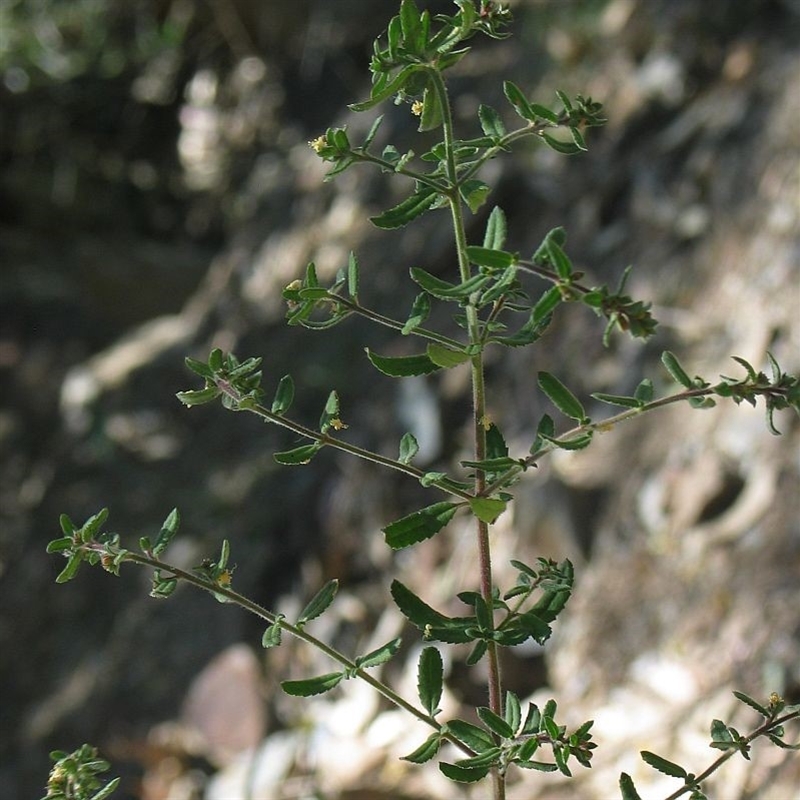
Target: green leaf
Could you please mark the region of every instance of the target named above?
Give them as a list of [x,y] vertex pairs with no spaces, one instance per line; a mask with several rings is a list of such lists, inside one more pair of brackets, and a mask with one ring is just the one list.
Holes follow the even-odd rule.
[[486,432],[486,451],[487,457],[493,459],[504,458],[508,456],[508,447],[500,430],[496,424],[492,423]]
[[447,478],[447,473],[439,471],[429,471],[423,474],[419,479],[421,485],[426,488],[438,483],[443,483]]
[[493,208],[488,219],[483,244],[483,249],[494,250],[501,250],[505,244],[507,229],[506,218],[502,209],[498,206]]
[[157,570],[153,578],[152,587],[150,592],[150,596],[156,599],[164,599],[169,597],[176,590],[179,581],[175,578],[162,579]]
[[420,116],[420,123],[418,127],[418,131],[423,132],[433,130],[441,126],[443,119],[443,110],[439,94],[430,87],[426,87],[423,93],[422,105],[422,112]]
[[271,410],[273,414],[282,415],[289,409],[293,401],[295,389],[292,377],[287,374],[280,379],[272,404]]
[[515,732],[506,720],[496,714],[487,707],[478,707],[477,712],[478,716],[487,727],[502,738],[509,739],[513,737]]
[[653,399],[654,393],[653,385],[651,380],[645,377],[638,385],[634,394],[635,399],[644,404],[649,402]]
[[48,544],[45,551],[50,554],[63,551],[72,547],[73,543],[72,537],[67,536],[52,540]]
[[[558,768],[555,764],[544,762],[534,761],[520,758],[513,761],[520,767],[526,769],[530,769],[543,772],[555,772]],[[536,740],[528,740],[532,742]]]
[[[778,735],[772,734],[767,734],[770,741],[778,747],[782,749],[795,751],[800,750],[800,743],[796,744],[790,744],[782,740]],[[742,755],[749,760],[749,758],[746,752],[742,752]],[[782,735],[783,731],[782,726],[779,730]]]
[[548,108],[542,105],[534,103],[530,103],[529,107],[536,117],[540,118],[557,126],[560,122],[559,115]]
[[387,40],[389,56],[392,61],[398,60],[398,53],[402,40],[402,22],[400,16],[396,16],[391,19],[387,28]]
[[359,271],[358,262],[355,254],[351,251],[349,255],[347,276],[348,288],[348,295],[352,298],[356,299],[358,297],[359,285]]
[[554,718],[556,711],[556,705],[554,700],[549,700],[546,704],[542,716],[542,729],[547,732],[551,739],[556,740],[559,736],[559,727]]
[[570,260],[560,245],[556,242],[554,237],[549,237],[545,240],[548,256],[548,260],[562,280],[567,281],[572,274],[573,268]]
[[566,155],[576,155],[586,148],[581,148],[574,140],[568,141],[556,138],[543,131],[539,135],[549,147],[559,153]]
[[404,760],[417,764],[422,764],[427,762],[434,758],[438,753],[441,745],[441,736],[437,733],[433,733],[418,748],[408,755],[400,758]]
[[387,662],[397,653],[402,643],[402,639],[398,637],[365,655],[356,658],[355,662],[358,667],[364,669],[369,669]]
[[488,643],[482,639],[475,642],[475,643],[465,662],[467,666],[473,666],[478,663],[479,663],[488,650]]
[[532,454],[538,451],[542,446],[544,441],[551,441],[555,434],[555,427],[553,419],[547,414],[544,414],[537,425],[537,433],[530,450]]
[[402,90],[407,82],[414,73],[423,69],[422,65],[412,64],[404,67],[392,80],[387,82],[378,89],[378,84],[374,85],[370,98],[366,101],[349,105],[350,110],[358,112],[369,110],[381,102]]
[[470,360],[470,356],[462,351],[459,351],[433,343],[427,346],[427,355],[433,363],[442,368],[451,368],[457,366]]
[[542,438],[559,449],[570,451],[582,450],[591,444],[593,437],[593,431],[588,431],[568,439],[564,438],[549,437],[545,434],[541,434]]
[[59,518],[59,521],[62,532],[67,536],[71,536],[76,530],[76,527],[68,515],[62,513]]
[[355,162],[355,158],[349,154],[338,158],[335,162],[333,167],[326,174],[323,179],[324,182],[329,182],[337,175],[349,168]]
[[326,287],[318,286],[310,286],[297,290],[298,299],[311,301],[325,299],[330,296],[330,292]]
[[477,753],[481,753],[496,746],[494,739],[489,732],[469,722],[459,719],[453,719],[448,722],[446,727],[458,740]]
[[[519,284],[516,277],[517,273],[517,267],[513,265],[504,269],[496,279],[493,285],[481,294],[478,303],[481,307],[490,303],[494,303],[502,298],[508,298],[513,301],[518,294]],[[494,328],[505,329],[506,326],[495,321],[490,323],[490,329]],[[516,310],[521,310],[518,306]]]
[[621,773],[619,781],[619,785],[622,797],[623,800],[642,800],[636,789],[632,779],[627,773]]
[[428,293],[424,292],[417,295],[414,301],[408,318],[401,331],[402,335],[407,335],[415,329],[427,319],[431,309],[430,296]]
[[742,702],[747,705],[768,719],[771,715],[769,710],[751,697],[741,692],[733,691],[734,696]]
[[220,396],[221,392],[216,386],[212,385],[200,390],[194,390],[184,391],[176,393],[176,397],[187,407],[191,407],[205,404],[214,400]]
[[500,747],[495,746],[486,750],[478,755],[467,758],[460,759],[456,762],[456,766],[460,768],[467,768],[469,769],[491,767],[499,763],[500,758],[502,751]]
[[439,299],[446,300],[458,299],[465,300],[474,292],[481,288],[490,280],[488,276],[478,274],[461,284],[456,285],[435,277],[423,269],[414,267],[410,269],[411,278],[428,293]]
[[566,233],[563,227],[558,226],[547,233],[539,246],[532,256],[532,260],[537,264],[550,264],[555,267],[551,259],[551,250],[554,245],[562,249],[566,242]]
[[492,188],[483,181],[476,179],[472,179],[464,182],[459,189],[462,197],[474,214],[485,202]]
[[177,532],[180,524],[180,516],[177,508],[173,508],[163,524],[152,550],[154,556],[160,555],[167,547]]
[[437,193],[430,188],[424,187],[419,189],[412,195],[401,203],[377,216],[369,218],[376,227],[389,230],[398,228],[407,224],[430,208],[437,198]]
[[490,766],[476,767],[463,767],[445,762],[440,762],[439,767],[440,771],[449,779],[456,782],[465,783],[474,783],[485,778],[489,771]]
[[532,314],[532,320],[535,322],[541,322],[551,314],[551,312],[564,300],[558,286],[553,286],[548,291],[543,294],[534,307]]
[[107,800],[118,787],[121,781],[120,776],[111,780],[106,786],[102,788],[91,797],[90,800]]
[[383,528],[387,544],[394,549],[404,548],[430,538],[446,526],[456,513],[458,506],[452,502],[442,501],[415,512]]
[[505,96],[512,105],[519,116],[528,121],[535,121],[536,115],[527,99],[525,97],[523,93],[517,85],[510,81],[505,81],[503,85]]
[[521,347],[531,344],[539,339],[548,327],[550,321],[550,317],[545,317],[539,320],[535,319],[535,308],[531,314],[527,322],[516,332],[508,336],[496,336],[491,340],[508,347]]
[[516,559],[511,559],[510,564],[516,569],[533,580],[538,579],[538,572],[528,565]]
[[559,771],[567,777],[572,777],[572,773],[568,766],[567,761],[569,755],[569,751],[561,747],[555,747],[553,750],[553,756]]
[[495,498],[476,497],[469,500],[470,509],[475,516],[480,520],[488,524],[493,524],[505,510],[507,505],[506,501]]
[[419,446],[417,440],[412,434],[407,432],[401,437],[399,451],[399,461],[404,464],[410,464],[414,457],[419,452]]
[[649,751],[641,751],[640,755],[647,764],[660,772],[669,776],[682,779],[686,778],[688,774],[686,770],[679,765]]
[[56,578],[56,583],[63,583],[67,582],[75,577],[82,562],[83,558],[81,553],[74,553],[69,556],[67,564]]
[[281,644],[282,634],[282,626],[277,622],[267,627],[262,636],[261,643],[263,648],[267,649]]
[[391,377],[405,377],[422,375],[432,373],[441,367],[433,362],[427,354],[422,354],[409,356],[393,357],[380,356],[367,347],[365,351],[371,363],[382,373]]
[[208,364],[209,368],[215,373],[218,373],[223,367],[223,354],[221,348],[214,348],[209,355]]
[[525,735],[530,736],[539,732],[540,730],[542,715],[537,705],[532,703],[528,703],[528,708],[525,721],[522,728],[520,735]]
[[308,603],[301,613],[296,624],[302,626],[321,615],[332,603],[338,590],[339,582],[337,579],[332,579],[325,584]]
[[308,464],[316,454],[320,450],[322,446],[318,441],[311,444],[298,447],[291,450],[274,453],[273,458],[279,464],[292,466]]
[[460,464],[465,467],[480,470],[489,473],[496,473],[520,466],[520,461],[515,458],[507,457],[501,457],[485,459],[481,461],[461,461]]
[[344,677],[344,673],[340,672],[326,674],[313,678],[302,680],[281,682],[281,686],[284,692],[292,696],[307,697],[322,694],[336,687]]
[[329,394],[324,408],[320,418],[319,425],[320,432],[324,434],[337,424],[342,427],[340,419],[340,404],[338,394],[334,389]]
[[730,749],[731,746],[735,746],[735,738],[732,733],[730,728],[722,721],[718,719],[713,719],[711,726],[711,735],[712,741],[711,746],[721,749]]
[[511,691],[507,691],[505,700],[504,717],[506,721],[512,730],[512,735],[516,734],[520,727],[521,723],[521,707],[519,699],[517,695]]
[[505,269],[515,264],[518,259],[516,254],[492,248],[473,246],[469,246],[466,251],[469,259],[474,264],[491,269]]
[[473,617],[448,618],[429,606],[401,582],[394,580],[391,586],[391,593],[396,605],[406,618],[422,631],[438,640],[453,643],[465,643],[471,641],[472,637],[466,631],[467,627],[476,623]]
[[538,385],[547,396],[560,411],[567,416],[583,424],[588,420],[586,413],[580,401],[554,376],[548,372],[540,371],[538,375]]
[[223,539],[221,544],[220,555],[217,561],[217,568],[220,570],[224,570],[228,563],[230,552],[230,543],[228,539]]
[[669,351],[663,351],[661,358],[662,362],[674,380],[686,388],[689,389],[693,388],[693,382],[683,368],[675,355]]
[[413,0],[402,0],[399,15],[403,39],[407,42],[413,42],[416,38],[421,28],[419,12]]
[[622,396],[597,392],[591,394],[591,397],[600,401],[606,403],[627,408],[640,408],[644,405],[643,401],[639,400],[634,397],[628,396]]
[[205,362],[194,359],[190,357],[185,357],[185,364],[187,368],[204,378],[213,380],[214,376],[214,370]]
[[370,128],[370,129],[361,148],[362,151],[366,152],[372,143],[383,121],[383,115],[379,115],[375,120]]
[[80,534],[82,542],[88,542],[93,541],[108,518],[109,512],[107,508],[103,508],[98,512],[90,517],[84,524],[80,530]]
[[262,360],[259,356],[258,358],[252,357],[238,364],[237,364],[235,359],[231,359],[233,363],[229,365],[228,378],[233,381],[253,372],[261,364]]
[[571,111],[573,107],[571,102],[565,92],[561,90],[556,89],[555,92],[559,99],[562,103],[566,111]]
[[441,655],[436,647],[430,646],[424,648],[421,652],[418,664],[418,681],[417,686],[420,703],[430,716],[434,716],[438,713],[443,687],[443,664]]
[[575,126],[571,126],[569,130],[575,145],[579,150],[584,152],[588,150],[584,137],[579,128]]
[[506,133],[506,129],[497,111],[493,108],[485,104],[481,104],[478,111],[479,119],[483,133],[496,141],[502,138]]

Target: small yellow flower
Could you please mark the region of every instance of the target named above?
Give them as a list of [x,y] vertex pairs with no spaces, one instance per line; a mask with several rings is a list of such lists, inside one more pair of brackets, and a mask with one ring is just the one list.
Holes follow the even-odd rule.
[[485,414],[481,419],[480,422],[485,431],[488,431],[491,427],[493,423],[491,416],[489,414]]
[[348,425],[344,423],[338,418],[334,418],[330,420],[330,424],[333,429],[337,431],[343,430],[348,428]]
[[217,584],[221,587],[226,588],[230,588],[232,581],[232,570],[224,569],[217,578]]
[[417,100],[412,103],[411,109],[412,113],[416,116],[421,116],[423,111],[424,106],[423,101]]
[[319,154],[326,144],[326,139],[324,136],[320,136],[315,139],[311,141],[309,141],[309,145],[315,152]]

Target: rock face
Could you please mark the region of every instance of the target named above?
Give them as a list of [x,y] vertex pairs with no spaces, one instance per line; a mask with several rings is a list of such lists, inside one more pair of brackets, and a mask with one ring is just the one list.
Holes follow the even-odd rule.
[[[397,716],[349,685],[337,698],[297,708],[276,690],[278,679],[330,669],[314,655],[287,644],[261,658],[259,623],[186,589],[162,605],[147,597],[148,581],[131,569],[119,579],[87,571],[65,587],[52,584],[59,565],[42,552],[63,511],[77,521],[107,505],[122,536],[151,534],[174,505],[182,508],[184,536],[172,558],[189,566],[231,540],[239,591],[286,613],[332,576],[344,586],[326,631],[346,649],[363,652],[405,631],[388,600],[388,579],[397,574],[439,607],[475,584],[475,566],[458,525],[408,556],[392,561],[378,528],[427,501],[421,490],[355,462],[324,455],[309,468],[277,468],[270,454],[292,445],[285,436],[217,408],[181,409],[173,395],[193,382],[182,369],[183,356],[203,357],[213,345],[264,358],[267,386],[291,371],[298,386],[297,414],[314,420],[330,388],[338,388],[352,441],[393,453],[404,427],[394,409],[413,402],[435,431],[429,463],[451,464],[460,459],[467,412],[459,376],[407,390],[378,378],[362,355],[365,344],[388,353],[397,341],[356,321],[330,336],[285,328],[280,290],[314,260],[324,281],[357,252],[371,306],[404,315],[415,293],[405,275],[414,263],[445,276],[453,265],[447,227],[432,213],[402,233],[378,233],[365,219],[396,199],[379,175],[350,171],[330,185],[307,142],[332,122],[366,130],[371,121],[339,112],[367,92],[365,47],[394,11],[394,2],[348,3],[358,24],[344,27],[321,0],[265,11],[256,3],[232,3],[233,18],[191,16],[167,86],[143,80],[161,74],[150,61],[123,77],[114,118],[97,131],[68,125],[61,160],[24,159],[23,122],[37,119],[37,97],[10,94],[2,157],[18,159],[0,181],[0,370],[0,509],[0,675],[6,687],[0,746],[0,795],[33,797],[47,774],[46,750],[92,740],[125,771],[130,798],[202,797],[198,775],[215,775],[205,796],[229,799],[263,775],[263,797],[298,796],[317,787],[334,797],[451,798],[453,789],[436,771],[406,770],[396,759],[419,743]],[[800,372],[800,48],[800,12],[790,0],[722,2],[612,0],[584,14],[517,2],[517,38],[480,48],[452,85],[460,124],[471,126],[479,100],[502,108],[501,82],[509,77],[546,103],[555,86],[603,100],[610,124],[590,138],[590,153],[572,161],[524,146],[513,159],[493,161],[494,201],[507,211],[512,248],[530,253],[550,228],[565,225],[570,255],[597,281],[613,283],[632,262],[631,294],[653,301],[660,332],[647,346],[618,339],[602,349],[600,321],[569,308],[536,351],[498,354],[488,372],[499,391],[490,405],[509,442],[525,453],[544,407],[534,380],[541,368],[562,376],[578,394],[630,392],[644,375],[668,389],[658,354],[673,349],[693,375],[735,374],[734,353],[763,368],[769,350],[789,372]],[[749,731],[751,715],[732,701],[731,689],[800,702],[798,623],[800,552],[800,424],[788,411],[775,416],[781,438],[768,434],[761,409],[721,404],[710,410],[669,409],[624,425],[585,451],[554,458],[521,485],[513,510],[499,526],[495,563],[502,578],[510,558],[569,557],[576,563],[577,590],[547,650],[509,657],[504,674],[520,696],[556,697],[572,723],[595,717],[599,749],[594,770],[564,784],[536,774],[510,786],[509,797],[609,797],[623,768],[655,797],[675,786],[636,760],[639,749],[654,750],[699,772],[709,763],[708,726],[717,717]],[[724,769],[714,791],[727,798],[793,796],[800,766],[767,749]],[[243,672],[253,705],[260,690],[246,644],[263,665],[264,715],[250,717],[247,738],[199,698],[210,676]],[[445,711],[457,714],[461,701],[483,703],[479,681],[456,657],[449,666]],[[119,153],[126,181],[87,171],[128,121],[135,142]],[[103,187],[108,207],[41,188],[56,178],[56,162],[74,169],[90,199]],[[414,644],[386,672],[414,696]],[[388,109],[384,135],[399,143],[413,125],[402,109]],[[122,111],[130,91],[149,123],[134,125]],[[51,90],[60,102],[48,112],[69,119],[77,101]],[[216,718],[213,748],[194,728]],[[82,102],[89,103],[106,84],[89,84]],[[268,733],[260,749],[246,752],[265,724]],[[197,47],[211,39],[219,46],[210,56]]]

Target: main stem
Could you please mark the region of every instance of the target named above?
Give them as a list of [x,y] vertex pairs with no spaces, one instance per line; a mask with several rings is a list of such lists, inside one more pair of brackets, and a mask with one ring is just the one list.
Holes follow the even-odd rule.
[[[471,277],[470,263],[467,254],[467,242],[455,153],[455,143],[452,114],[446,87],[440,73],[436,68],[432,68],[430,74],[434,89],[438,96],[442,111],[443,136],[446,155],[446,168],[450,190],[448,198],[451,211],[460,277],[463,283]],[[486,403],[483,358],[481,348],[475,347],[475,353],[471,358],[471,375],[473,402],[474,455],[477,462],[486,459]],[[493,608],[493,584],[489,525],[476,517],[476,530],[479,562],[481,595],[489,608]],[[500,670],[497,644],[492,640],[487,647],[488,673],[488,694],[489,708],[499,716],[503,716]],[[480,327],[477,309],[472,298],[466,308],[467,329],[470,345],[480,344]],[[492,774],[494,800],[505,800],[505,775],[494,767]],[[476,495],[480,495],[486,490],[486,476],[483,470],[476,469],[474,489]]]

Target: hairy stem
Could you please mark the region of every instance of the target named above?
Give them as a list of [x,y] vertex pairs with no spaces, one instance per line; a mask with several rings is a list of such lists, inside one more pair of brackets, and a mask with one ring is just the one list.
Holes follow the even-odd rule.
[[[440,73],[434,69],[431,73],[432,82],[441,106],[443,115],[443,139],[445,147],[447,176],[451,187],[448,199],[451,211],[460,278],[465,283],[471,276],[470,265],[467,253],[467,241],[463,213],[463,206],[459,191],[460,185],[457,171],[452,113],[446,88]],[[471,358],[471,370],[473,405],[474,456],[476,461],[483,461],[486,457],[486,402],[482,348],[476,347],[476,353]],[[488,524],[476,518],[476,532],[479,562],[481,594],[489,609],[493,609],[493,581],[491,561],[491,549]],[[500,717],[503,713],[500,672],[497,643],[490,641],[487,647],[488,675],[488,696],[489,708]],[[466,308],[467,329],[470,345],[480,345],[481,331],[475,298],[471,298]],[[505,800],[505,774],[496,768],[492,769],[492,777],[494,800]],[[482,494],[486,487],[486,476],[483,470],[477,469],[475,473],[474,491],[476,495]]]
[[[396,320],[369,309],[354,300],[332,295],[333,300],[341,306],[370,320],[380,325],[399,332],[403,331],[405,323]],[[434,331],[418,326],[413,329],[412,334],[428,340],[438,343],[455,350],[459,350],[464,346],[461,342]]]
[[[253,403],[242,399],[238,391],[227,382],[217,380],[217,388],[237,403],[241,403],[240,410],[251,412],[262,419],[320,444],[331,447],[367,461],[405,474],[420,480],[424,478],[426,473],[418,468],[395,459],[365,449],[330,435],[313,429],[273,412],[261,404]],[[433,481],[432,485],[451,495],[467,500],[472,497],[469,493],[449,484],[443,485],[438,481]]]
[[[346,670],[350,676],[357,677],[367,683],[394,705],[406,711],[422,722],[434,729],[470,756],[476,753],[442,729],[442,725],[431,716],[413,705],[380,680],[364,669],[342,653],[306,631],[304,627],[292,624],[245,596],[230,588],[151,556],[130,551],[126,551],[122,560],[158,570],[165,574],[215,595],[218,595],[260,618],[271,625],[278,624],[282,630],[314,647]],[[106,546],[98,543],[85,544],[87,550],[103,553]]]
[[[718,393],[713,385],[703,388],[689,389],[645,403],[638,408],[631,408],[599,421],[580,424],[561,434],[560,439],[569,440],[591,432],[607,432],[620,423],[632,419],[650,411],[695,398],[713,397]],[[520,461],[519,465],[511,467],[500,475],[480,493],[480,496],[488,496],[509,483],[516,475],[539,462],[544,455],[558,449],[557,445],[548,442]],[[757,394],[767,396],[771,395],[786,396],[787,390],[767,384],[766,386],[755,387]]]
[[[739,748],[732,748],[727,750],[706,769],[691,781],[665,798],[664,800],[676,800],[685,794],[701,786],[702,782],[715,772],[736,753],[740,752]],[[800,718],[800,712],[795,711],[775,719],[769,719],[746,737],[742,743],[745,747],[760,737],[768,735],[774,731],[779,729],[786,723]]]

